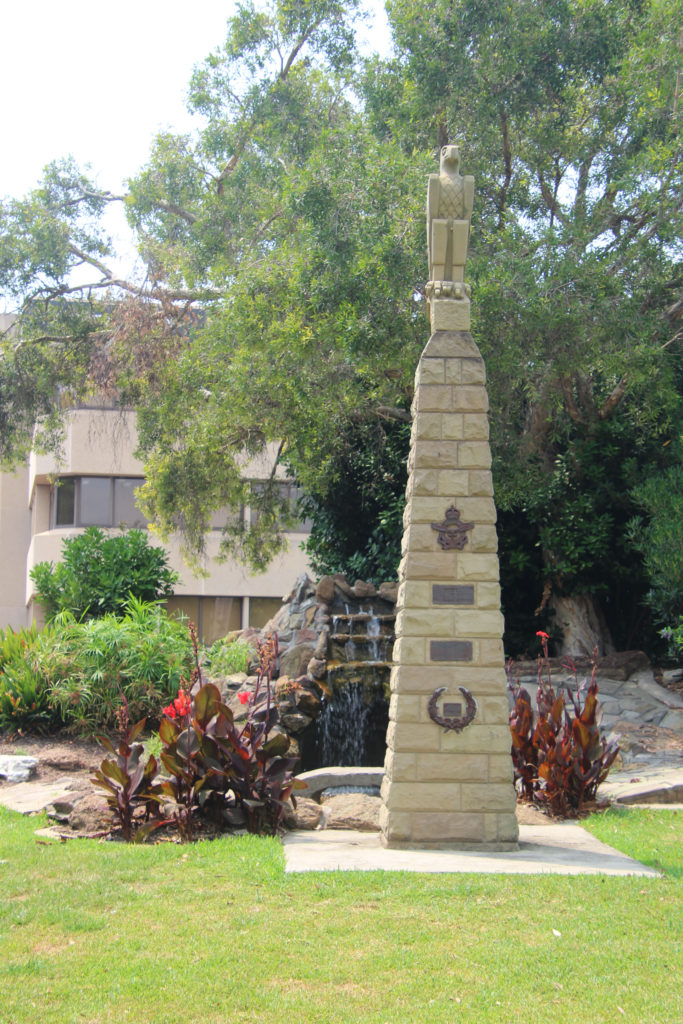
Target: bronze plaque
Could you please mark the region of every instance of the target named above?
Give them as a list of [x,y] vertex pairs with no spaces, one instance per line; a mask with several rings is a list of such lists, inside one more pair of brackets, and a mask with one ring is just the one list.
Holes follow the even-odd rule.
[[432,590],[432,600],[435,605],[474,605],[474,587],[471,585],[450,585],[434,584]]
[[462,704],[457,702],[444,702],[442,706],[442,713],[444,717],[460,717],[462,714]]
[[430,657],[433,662],[451,661],[471,661],[473,656],[473,647],[471,641],[430,641]]

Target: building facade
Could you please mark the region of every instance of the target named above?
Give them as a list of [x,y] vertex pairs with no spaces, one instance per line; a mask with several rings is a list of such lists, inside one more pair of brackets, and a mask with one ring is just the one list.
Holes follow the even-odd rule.
[[[144,481],[143,465],[134,455],[137,441],[135,414],[113,409],[89,408],[75,410],[68,415],[62,458],[58,461],[55,456],[31,454],[29,464],[13,474],[0,472],[0,627],[20,628],[34,621],[42,625],[42,610],[35,597],[30,570],[41,561],[60,561],[63,540],[93,525],[113,532],[134,527],[148,526],[136,503],[136,491]],[[254,575],[236,561],[217,562],[222,517],[218,515],[208,540],[204,566],[207,576],[195,576],[183,562],[178,539],[163,545],[154,535],[149,539],[167,550],[171,567],[181,575],[168,609],[181,611],[197,624],[203,640],[208,643],[235,629],[263,625],[278,608],[298,576],[309,570],[302,544],[306,537],[305,525],[288,534],[288,549],[276,558],[265,573]],[[254,480],[270,478],[274,451],[267,458],[245,465],[245,476]],[[294,499],[293,487],[281,473],[280,484]],[[239,514],[249,516],[252,510],[245,508]]]

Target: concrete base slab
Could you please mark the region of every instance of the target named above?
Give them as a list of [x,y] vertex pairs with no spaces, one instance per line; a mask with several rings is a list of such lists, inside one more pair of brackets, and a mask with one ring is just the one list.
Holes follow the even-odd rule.
[[545,826],[520,826],[519,848],[517,852],[499,853],[447,850],[401,849],[387,848],[382,845],[380,833],[362,833],[343,830],[288,833],[284,839],[286,872],[349,870],[376,870],[445,873],[561,874],[565,875],[594,874],[659,877],[659,873],[602,843],[575,823],[564,822]]

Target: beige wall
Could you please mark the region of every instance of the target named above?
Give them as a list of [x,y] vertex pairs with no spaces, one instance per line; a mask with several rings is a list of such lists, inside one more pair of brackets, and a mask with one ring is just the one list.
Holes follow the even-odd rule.
[[28,506],[28,471],[23,469],[14,474],[0,473],[0,628],[9,625],[16,629],[27,624],[27,614],[25,600],[26,557],[30,540],[30,514]]
[[[39,561],[60,561],[63,539],[81,532],[77,527],[51,528],[50,492],[53,476],[143,476],[143,464],[132,454],[138,440],[134,414],[102,409],[84,409],[70,414],[60,461],[55,456],[31,454],[28,468],[13,476],[0,473],[0,549],[5,553],[2,563],[2,592],[0,599],[0,625],[22,626],[34,618],[40,623],[40,609],[34,603],[30,571]],[[265,610],[264,599],[279,600],[290,591],[297,577],[308,570],[308,563],[300,547],[306,535],[302,533],[288,533],[289,549],[276,558],[265,573],[253,576],[240,564],[232,560],[222,563],[216,562],[220,540],[220,532],[214,531],[207,539],[207,554],[203,564],[207,576],[194,576],[183,561],[179,540],[174,538],[164,546],[168,551],[170,564],[181,576],[175,591],[179,598],[225,598],[234,601],[228,618],[233,629],[238,607],[242,625],[246,625]],[[273,462],[266,457],[257,462],[245,463],[245,475],[253,478],[268,477]],[[221,605],[207,614],[207,622],[222,619]],[[162,544],[152,533],[151,543]]]

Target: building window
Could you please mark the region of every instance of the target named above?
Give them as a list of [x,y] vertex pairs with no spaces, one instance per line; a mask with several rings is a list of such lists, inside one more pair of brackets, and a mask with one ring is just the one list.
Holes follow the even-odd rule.
[[171,597],[165,604],[169,614],[181,614],[195,624],[201,641],[208,646],[231,632],[240,630],[242,623],[242,599],[238,597],[205,597],[185,595]]
[[73,526],[78,527],[96,526],[105,527],[129,527],[146,528],[147,521],[136,505],[136,491],[144,482],[144,477],[105,477],[84,476],[60,478],[53,488],[53,522],[55,527]]

